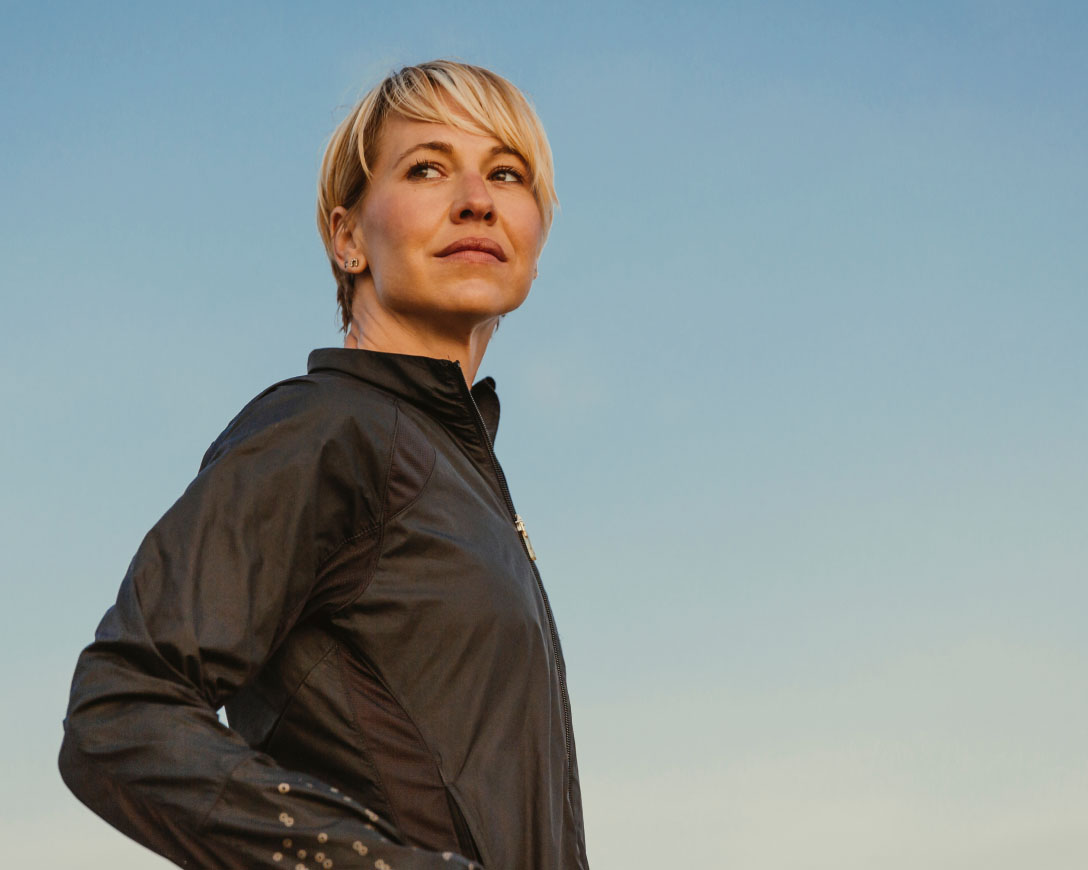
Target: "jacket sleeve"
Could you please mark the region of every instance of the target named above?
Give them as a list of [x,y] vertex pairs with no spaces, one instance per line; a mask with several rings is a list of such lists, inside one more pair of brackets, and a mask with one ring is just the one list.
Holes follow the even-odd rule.
[[[379,870],[415,870],[472,866],[461,856],[409,847],[391,826],[352,798],[302,773],[285,770],[218,721],[216,710],[261,667],[294,623],[320,595],[315,586],[321,560],[348,536],[371,533],[379,526],[387,459],[377,450],[356,449],[360,437],[345,420],[320,411],[319,388],[305,381],[275,388],[250,404],[211,448],[196,479],[147,535],[128,569],[117,598],[77,663],[60,757],[61,776],[78,798],[119,830],[181,866],[207,868],[375,868]],[[375,421],[375,428],[393,428],[388,421]]]

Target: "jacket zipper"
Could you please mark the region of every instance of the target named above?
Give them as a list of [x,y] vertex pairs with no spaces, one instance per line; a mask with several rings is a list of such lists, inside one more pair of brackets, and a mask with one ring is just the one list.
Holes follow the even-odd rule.
[[529,557],[534,563],[536,560],[536,555],[531,543],[526,527],[523,520],[520,515],[515,513],[515,525],[521,536],[525,545]]
[[563,714],[566,768],[566,796],[569,804],[571,783],[571,718],[569,698],[564,670],[559,653],[559,639],[548,597],[536,564],[536,556],[531,544],[524,521],[516,511],[504,474],[498,461],[478,407],[465,379],[459,362],[455,362],[459,384],[471,407],[478,432],[487,448],[489,457],[512,521],[520,536],[544,604],[551,637],[553,661],[559,676]]

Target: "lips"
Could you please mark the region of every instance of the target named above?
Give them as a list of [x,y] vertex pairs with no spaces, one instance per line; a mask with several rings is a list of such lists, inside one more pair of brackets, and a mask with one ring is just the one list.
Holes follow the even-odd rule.
[[447,257],[468,252],[475,252],[475,256],[463,256],[458,259],[482,259],[479,255],[489,255],[499,262],[505,262],[507,258],[501,246],[489,239],[478,237],[467,237],[454,242],[436,254],[437,257]]

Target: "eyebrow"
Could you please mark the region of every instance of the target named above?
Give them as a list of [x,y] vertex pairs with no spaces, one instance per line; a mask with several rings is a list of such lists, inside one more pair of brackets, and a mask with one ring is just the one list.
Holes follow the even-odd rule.
[[[453,154],[454,148],[450,143],[442,141],[430,141],[413,145],[401,154],[393,165],[398,165],[407,157],[418,150],[434,151],[449,155]],[[504,144],[500,143],[488,151],[488,157],[493,157],[502,154],[508,154],[516,157],[528,166],[528,161],[516,150]]]

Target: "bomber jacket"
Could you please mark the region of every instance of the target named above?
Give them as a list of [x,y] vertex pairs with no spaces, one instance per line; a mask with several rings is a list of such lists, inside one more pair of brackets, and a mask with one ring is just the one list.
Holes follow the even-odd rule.
[[[323,349],[310,354],[307,375],[276,384],[249,403],[210,447],[192,484],[146,536],[128,570],[117,597],[76,666],[60,758],[61,774],[76,796],[115,827],[181,866],[208,868],[368,868],[398,870],[484,866],[493,870],[587,870],[581,802],[563,659],[544,587],[492,447],[499,405],[490,377],[469,389],[457,362],[349,349]],[[216,715],[225,705],[229,728]]]

